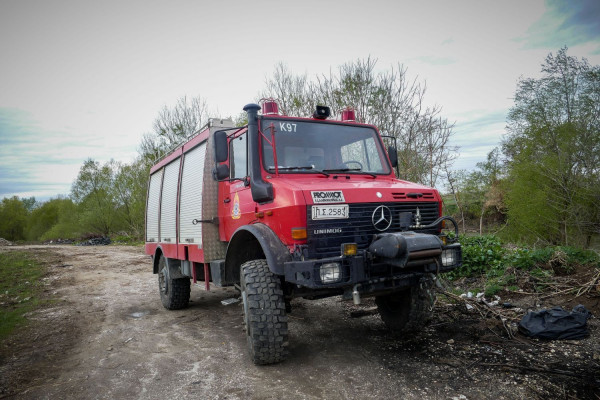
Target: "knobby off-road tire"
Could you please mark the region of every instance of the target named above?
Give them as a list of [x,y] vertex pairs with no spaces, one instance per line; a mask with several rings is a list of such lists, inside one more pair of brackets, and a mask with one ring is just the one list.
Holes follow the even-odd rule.
[[254,363],[258,365],[265,365],[283,361],[288,355],[288,321],[285,311],[285,302],[279,278],[270,271],[265,259],[248,261],[242,264],[240,274],[245,326],[250,354]]
[[422,277],[418,285],[403,291],[383,296],[377,296],[375,300],[381,318],[390,330],[398,332],[412,332],[420,330],[431,318],[432,310],[435,299],[434,281],[432,276]]
[[158,267],[158,282],[160,295],[163,306],[167,309],[171,310],[187,308],[190,297],[190,278],[180,278],[174,279],[170,277],[169,271],[165,257],[161,255]]

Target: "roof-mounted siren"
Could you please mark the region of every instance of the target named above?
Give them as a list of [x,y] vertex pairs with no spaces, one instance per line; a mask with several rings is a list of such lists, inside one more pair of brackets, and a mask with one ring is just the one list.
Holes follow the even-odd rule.
[[319,119],[323,120],[328,118],[331,114],[330,108],[326,106],[318,105],[317,104],[315,112],[313,114],[313,118],[315,119]]
[[265,115],[277,115],[279,114],[277,102],[272,98],[265,98],[267,99],[262,99],[262,114]]
[[341,121],[346,122],[355,122],[356,120],[356,113],[354,109],[350,107],[346,107],[343,111],[342,109],[341,117]]

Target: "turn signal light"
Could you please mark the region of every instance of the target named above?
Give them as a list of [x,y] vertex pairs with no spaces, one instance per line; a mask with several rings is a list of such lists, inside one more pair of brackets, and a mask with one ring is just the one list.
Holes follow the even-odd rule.
[[292,228],[292,238],[296,240],[303,240],[307,238],[307,233],[306,228]]
[[346,243],[341,245],[342,249],[342,251],[341,251],[343,256],[355,256],[357,253],[357,244],[355,243]]

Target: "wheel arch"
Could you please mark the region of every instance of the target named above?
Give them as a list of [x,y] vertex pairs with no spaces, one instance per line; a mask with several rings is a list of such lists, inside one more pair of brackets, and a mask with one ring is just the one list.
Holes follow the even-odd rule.
[[154,274],[158,274],[159,270],[158,268],[160,257],[162,256],[163,252],[161,247],[159,246],[158,245],[152,257],[153,261],[153,272]]
[[[181,261],[177,259],[169,258],[165,256],[165,261],[168,268],[169,276],[174,279],[188,277],[183,275],[181,271]],[[159,269],[159,263],[161,256],[164,256],[162,249],[159,245],[154,253],[153,260],[153,273],[158,275]]]
[[228,281],[240,283],[240,266],[245,262],[257,259],[266,259],[269,268],[275,275],[284,275],[284,262],[291,260],[291,255],[288,249],[271,228],[263,224],[259,223],[255,224],[242,226],[235,231],[228,245],[225,260],[225,271]]

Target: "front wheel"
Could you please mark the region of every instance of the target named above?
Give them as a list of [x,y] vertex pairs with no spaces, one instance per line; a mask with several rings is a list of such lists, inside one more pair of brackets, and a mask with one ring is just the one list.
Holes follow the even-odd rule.
[[381,318],[388,328],[393,331],[406,332],[410,332],[419,330],[428,322],[431,317],[435,297],[433,277],[428,276],[420,279],[419,284],[411,287],[403,291],[383,296],[377,296],[375,300]]
[[244,319],[249,350],[254,363],[258,365],[272,364],[283,361],[287,357],[288,335],[288,326],[283,293],[279,278],[271,272],[265,259],[249,261],[241,265],[240,275],[242,296],[244,311]]
[[172,310],[186,308],[188,305],[190,297],[190,282],[189,278],[180,278],[174,279],[170,277],[169,270],[166,259],[165,257],[161,255],[159,260],[158,269],[158,280],[161,302],[166,309]]

